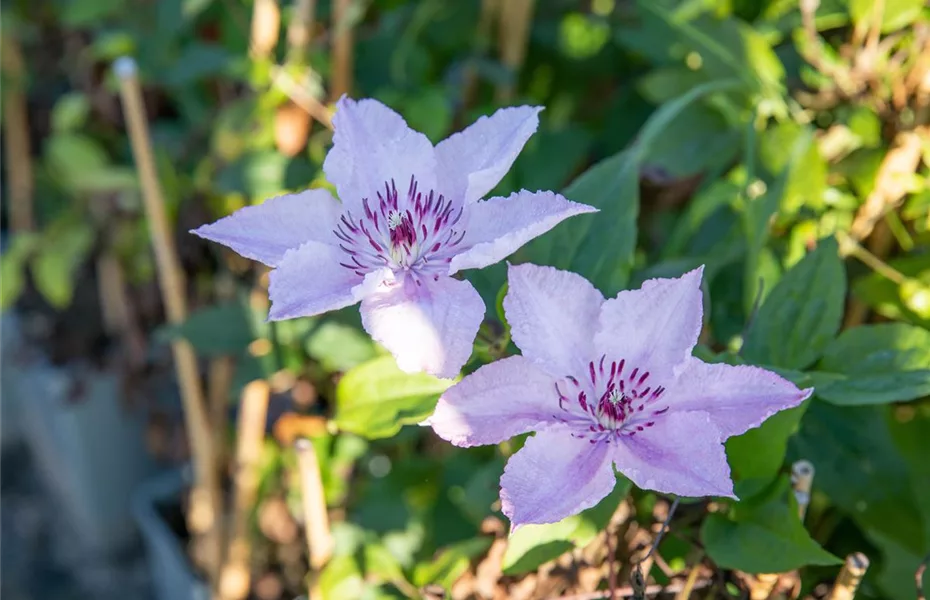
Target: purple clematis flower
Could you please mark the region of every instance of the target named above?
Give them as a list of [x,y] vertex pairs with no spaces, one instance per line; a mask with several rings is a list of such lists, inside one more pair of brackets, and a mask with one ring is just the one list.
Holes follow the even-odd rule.
[[501,479],[501,506],[514,525],[555,522],[597,504],[615,485],[614,467],[639,487],[684,496],[734,496],[723,440],[757,426],[776,412],[800,404],[813,390],[802,390],[777,375],[757,367],[705,363],[691,356],[702,327],[701,267],[678,278],[646,280],[641,289],[623,292],[608,301],[581,275],[528,264],[509,267],[509,289],[503,304],[514,341],[524,353],[483,366],[443,393],[433,415],[426,421],[440,437],[462,447],[498,443],[520,433],[536,432],[509,461]]
[[394,355],[400,368],[409,372],[424,371],[439,377],[454,378],[471,354],[473,341],[486,308],[470,283],[451,277],[462,269],[481,268],[497,262],[570,216],[597,210],[568,200],[556,193],[525,191],[481,201],[509,169],[525,142],[537,130],[539,107],[504,108],[434,146],[422,133],[411,130],[401,116],[375,100],[354,101],[344,98],[336,105],[334,145],[323,165],[328,180],[336,186],[341,203],[324,189],[312,189],[271,199],[193,231],[196,235],[228,246],[240,254],[275,268],[270,275],[270,321],[311,316],[360,302],[364,328]]

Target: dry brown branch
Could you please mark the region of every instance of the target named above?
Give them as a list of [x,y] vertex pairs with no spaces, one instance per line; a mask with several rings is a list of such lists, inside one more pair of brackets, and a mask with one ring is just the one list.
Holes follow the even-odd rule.
[[[162,190],[158,178],[135,62],[129,58],[122,58],[115,63],[114,70],[120,81],[120,93],[134,158],[143,192],[143,200],[156,260],[159,285],[169,322],[176,324],[185,320],[187,313],[187,306],[183,276],[168,222]],[[221,556],[221,535],[219,522],[221,515],[220,487],[213,446],[196,357],[189,343],[181,340],[173,343],[172,348],[184,409],[188,441],[192,456],[194,477],[187,520],[192,535],[202,538],[205,569],[215,584]]]
[[258,380],[247,385],[243,391],[238,421],[236,469],[234,480],[235,490],[233,514],[234,518],[233,533],[228,556],[220,577],[219,589],[221,598],[225,600],[242,600],[247,597],[250,585],[250,568],[251,546],[249,538],[249,516],[256,504],[259,481],[259,469],[265,430],[270,389],[266,381]]
[[24,62],[18,43],[8,32],[2,38],[2,68],[8,80],[3,86],[3,123],[5,131],[4,151],[6,160],[9,191],[7,206],[10,223],[10,229],[13,233],[34,230],[33,199],[34,185],[32,160],[30,148],[28,111],[24,91]]
[[899,205],[910,190],[911,179],[920,163],[923,145],[930,143],[930,126],[921,126],[911,131],[902,131],[897,135],[893,146],[884,157],[877,174],[874,188],[858,211],[849,232],[855,240],[860,241],[868,237],[877,223],[888,212],[895,209]]

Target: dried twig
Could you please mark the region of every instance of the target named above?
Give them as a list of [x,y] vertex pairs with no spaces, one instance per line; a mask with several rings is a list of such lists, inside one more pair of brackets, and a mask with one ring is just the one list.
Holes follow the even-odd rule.
[[854,553],[847,556],[844,564],[830,593],[827,600],[853,600],[863,577],[869,566],[869,560],[863,553]]
[[[114,70],[120,81],[120,92],[133,153],[140,179],[143,199],[156,259],[158,279],[169,323],[181,323],[187,316],[187,305],[183,277],[167,218],[163,196],[156,169],[135,62],[127,56],[114,63]],[[188,514],[188,526],[193,535],[202,537],[207,572],[215,583],[221,555],[221,539],[219,525],[221,513],[219,478],[215,468],[215,455],[206,412],[204,398],[195,353],[188,342],[180,340],[172,343],[175,366],[181,390],[189,445],[192,456],[194,477]]]
[[[643,589],[643,593],[647,595],[652,595],[662,593],[677,593],[684,589],[688,581],[683,582],[675,582],[664,586],[656,584],[647,586]],[[549,598],[549,600],[603,600],[608,598],[609,591],[601,591],[567,596],[560,596]],[[631,586],[624,586],[616,590],[615,595],[618,598],[635,598],[638,592]],[[692,590],[697,590],[704,589],[711,586],[713,582],[710,579],[697,582],[691,586]]]
[[24,90],[24,62],[19,46],[14,37],[8,33],[2,36],[2,65],[4,73],[8,79],[3,86],[3,122],[5,133],[4,149],[7,167],[6,175],[9,187],[8,210],[11,232],[31,231],[34,227],[33,202],[34,183],[32,159],[30,150],[28,113]]
[[885,155],[877,173],[874,188],[857,213],[850,229],[850,234],[857,242],[865,239],[887,212],[893,210],[899,205],[910,190],[909,184],[920,162],[923,145],[930,143],[930,126],[920,126],[911,131],[901,131],[896,137],[893,148]]
[[234,518],[233,535],[229,548],[229,554],[220,576],[219,591],[223,600],[241,600],[247,597],[250,585],[250,565],[251,547],[249,539],[249,515],[256,502],[259,482],[259,468],[266,423],[270,389],[267,382],[258,379],[247,385],[243,391],[238,423],[236,471],[235,475]]

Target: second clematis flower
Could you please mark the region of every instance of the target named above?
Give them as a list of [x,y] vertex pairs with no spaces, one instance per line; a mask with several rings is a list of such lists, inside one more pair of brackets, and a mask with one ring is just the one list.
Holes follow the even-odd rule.
[[515,525],[555,522],[595,505],[615,487],[615,468],[641,488],[684,496],[734,496],[723,441],[759,425],[774,413],[801,403],[811,393],[760,367],[704,363],[691,355],[702,327],[701,268],[674,279],[649,279],[640,289],[620,292],[616,298],[606,300],[587,280],[576,274],[528,264],[510,267],[504,308],[514,341],[523,353],[482,367],[445,392],[427,423],[439,436],[461,447],[494,444],[528,431],[536,432],[509,461],[501,479],[502,509]]
[[423,134],[410,129],[401,116],[375,100],[341,99],[334,117],[334,145],[323,164],[326,177],[337,189],[340,201],[321,188],[273,198],[193,231],[201,237],[226,245],[240,254],[275,268],[270,275],[270,321],[311,316],[361,302],[363,328],[394,355],[400,368],[408,372],[423,371],[442,378],[454,378],[471,354],[473,341],[485,313],[484,303],[470,283],[451,277],[463,269],[480,268],[496,263],[570,216],[597,210],[550,192],[517,192],[508,197],[482,198],[500,181],[537,127],[539,107],[504,108],[434,146]]

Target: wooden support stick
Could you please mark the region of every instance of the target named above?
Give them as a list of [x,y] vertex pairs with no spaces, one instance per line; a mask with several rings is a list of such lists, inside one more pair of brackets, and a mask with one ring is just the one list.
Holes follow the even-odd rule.
[[333,541],[330,532],[329,521],[324,492],[318,461],[312,442],[305,438],[301,438],[295,444],[302,488],[302,502],[311,573],[308,592],[310,598],[319,598],[318,582],[320,572],[332,555]]
[[237,452],[235,483],[233,534],[228,556],[221,573],[219,587],[222,600],[244,600],[248,595],[250,584],[250,569],[251,547],[249,537],[249,515],[256,503],[259,481],[259,469],[266,424],[270,389],[268,383],[262,380],[256,380],[247,385],[243,391],[238,421]]
[[513,99],[517,85],[517,78],[525,60],[526,52],[533,15],[535,0],[506,0],[501,7],[501,18],[499,30],[499,44],[502,62],[510,69],[513,81],[506,85],[499,86],[497,90],[497,102],[506,103]]
[[353,83],[353,34],[352,27],[348,21],[352,0],[334,0],[331,27],[332,49],[331,93],[330,97],[333,102],[337,100],[344,94],[351,94]]
[[8,204],[8,214],[11,233],[21,232],[34,230],[33,200],[34,184],[32,159],[30,149],[28,113],[24,91],[24,64],[20,49],[15,39],[8,33],[2,37],[2,68],[9,81],[4,83],[2,91],[3,101],[3,123],[5,131],[5,141],[4,148],[9,189]]
[[855,553],[848,555],[828,598],[828,600],[853,600],[863,577],[869,566],[869,560],[863,553]]
[[[143,200],[155,254],[159,284],[169,323],[180,323],[186,318],[187,310],[184,281],[168,221],[161,187],[158,179],[135,61],[127,57],[116,60],[114,71],[120,81],[120,93],[134,158],[140,179]],[[203,538],[204,568],[215,585],[221,557],[221,534],[219,526],[222,511],[219,478],[215,468],[215,457],[196,357],[192,347],[188,342],[182,340],[172,343],[172,350],[183,403],[188,441],[191,452],[194,477],[187,520],[192,536]]]
[[815,474],[815,470],[813,464],[806,460],[799,460],[792,464],[791,480],[792,486],[798,505],[799,517],[802,522],[804,521],[811,497],[812,482]]
[[254,0],[253,13],[251,22],[250,45],[250,50],[253,58],[258,59],[268,58],[274,50],[277,44],[280,32],[280,9],[276,0]]
[[306,52],[312,39],[316,13],[316,0],[297,0],[287,33],[287,38],[289,46],[289,52],[292,58],[302,60],[306,58]]

